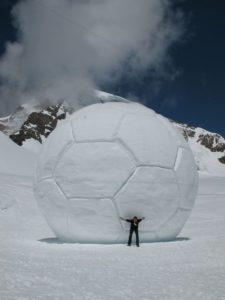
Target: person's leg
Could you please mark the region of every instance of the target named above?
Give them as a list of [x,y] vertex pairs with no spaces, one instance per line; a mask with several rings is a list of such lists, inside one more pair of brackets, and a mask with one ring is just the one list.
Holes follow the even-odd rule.
[[132,245],[131,244],[132,238],[133,230],[130,230],[128,242],[128,246]]
[[139,235],[138,230],[139,229],[135,230],[136,238],[136,244],[138,248],[139,246]]

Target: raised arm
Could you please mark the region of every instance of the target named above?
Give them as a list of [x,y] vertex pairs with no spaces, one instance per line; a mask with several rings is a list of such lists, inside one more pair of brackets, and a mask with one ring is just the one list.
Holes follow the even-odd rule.
[[137,222],[142,222],[140,221],[145,220],[145,217],[143,217],[137,220],[139,221]]
[[120,219],[127,222],[131,222],[132,220],[122,218],[121,216]]

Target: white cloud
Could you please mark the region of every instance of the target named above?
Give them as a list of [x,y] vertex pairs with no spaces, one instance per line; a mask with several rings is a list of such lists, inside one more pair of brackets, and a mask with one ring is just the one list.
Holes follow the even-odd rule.
[[182,27],[179,22],[180,16],[171,10],[169,0],[60,0],[28,0],[20,3],[14,8],[13,14],[19,33],[18,43],[9,44],[4,55],[0,61],[0,76],[2,83],[0,94],[3,109],[17,102],[34,97],[41,99],[51,98],[56,101],[63,98],[76,102],[81,94],[89,93],[96,86],[96,82],[108,80],[118,80],[125,67],[129,72],[129,76],[146,69],[159,70],[167,59],[167,51],[171,44],[180,38],[182,31]]

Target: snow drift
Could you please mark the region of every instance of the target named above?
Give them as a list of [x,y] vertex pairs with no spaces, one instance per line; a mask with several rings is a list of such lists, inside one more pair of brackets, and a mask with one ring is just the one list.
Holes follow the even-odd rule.
[[35,168],[36,166],[36,158],[37,156],[31,152],[21,147],[20,147],[10,140],[7,136],[0,132],[0,167],[1,165],[0,173],[5,174],[17,175],[24,176],[32,176],[33,178]]

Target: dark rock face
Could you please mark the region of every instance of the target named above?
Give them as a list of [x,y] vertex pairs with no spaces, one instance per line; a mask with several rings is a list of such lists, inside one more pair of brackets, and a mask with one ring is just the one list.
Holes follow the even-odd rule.
[[[175,126],[180,130],[186,140],[187,141],[192,140],[190,139],[196,138],[197,143],[201,144],[203,146],[208,149],[212,152],[217,152],[224,153],[225,155],[225,138],[218,134],[211,133],[205,130],[200,128],[198,129],[192,126],[186,124],[178,123],[172,121]],[[223,156],[217,160],[221,163],[225,164],[225,156]]]
[[222,164],[225,164],[225,156],[222,157],[218,159]]
[[216,134],[207,134],[205,135],[201,134],[200,136],[199,134],[198,142],[199,142],[204,146],[209,149],[213,152],[224,152],[225,150],[225,143],[222,143],[220,142],[221,136],[220,136]]
[[183,135],[186,140],[188,141],[189,138],[191,138],[195,137],[195,131],[191,129],[185,128],[183,131]]
[[22,125],[27,119],[31,112],[39,112],[46,107],[41,107],[41,104],[31,103],[28,104],[20,105],[11,115],[7,117],[0,120],[0,125],[4,125],[2,126],[0,126],[0,130],[5,134],[8,136],[20,130]]
[[63,105],[58,104],[60,105],[50,106],[43,110],[39,112],[34,112],[29,115],[27,119],[23,124],[20,130],[10,135],[10,138],[16,143],[21,146],[25,140],[33,138],[41,143],[43,138],[47,138],[50,133],[56,128],[58,120],[61,120],[66,118],[67,108]]
[[7,129],[7,126],[1,123],[0,124],[0,131],[3,131]]

